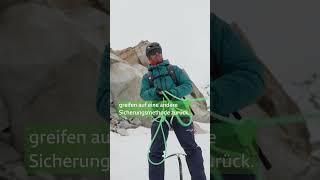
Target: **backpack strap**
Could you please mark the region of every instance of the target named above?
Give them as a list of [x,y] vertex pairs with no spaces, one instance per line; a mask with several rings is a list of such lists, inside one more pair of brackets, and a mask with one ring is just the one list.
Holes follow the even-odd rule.
[[169,73],[164,74],[155,76],[152,75],[152,71],[149,71],[147,75],[148,77],[150,87],[153,88],[154,86],[154,80],[158,78],[170,75],[171,76]]
[[147,75],[149,82],[150,87],[153,88],[154,86],[154,80],[160,77],[170,75],[170,76],[174,82],[177,87],[178,85],[178,81],[176,75],[174,71],[173,65],[169,64],[167,66],[167,74],[155,76],[152,75],[152,71],[150,70],[149,70]]
[[177,87],[178,85],[178,83],[176,75],[173,68],[173,65],[169,64],[168,66],[167,64],[167,68],[168,74],[169,74],[176,85]]
[[[168,65],[167,66],[167,74],[155,76],[152,75],[152,71],[150,70],[149,70],[147,75],[149,82],[150,87],[153,88],[154,86],[154,79],[158,78],[163,76],[170,75],[170,76],[176,85],[177,87],[178,85],[178,81],[175,73],[173,67],[174,66],[170,64]],[[193,115],[195,115],[195,114],[191,107],[190,108],[190,109]],[[185,97],[181,97],[184,99],[185,99]]]
[[154,86],[154,79],[155,79],[153,75],[152,76],[152,72],[153,71],[149,70],[147,75],[149,82],[150,87],[153,88]]

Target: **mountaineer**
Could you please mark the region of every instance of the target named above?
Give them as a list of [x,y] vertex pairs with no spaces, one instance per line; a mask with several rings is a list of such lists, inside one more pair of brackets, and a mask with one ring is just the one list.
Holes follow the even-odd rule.
[[[162,100],[163,96],[162,91],[166,90],[176,97],[181,98],[191,93],[192,91],[192,82],[184,71],[176,65],[171,65],[168,60],[164,60],[162,56],[162,49],[159,43],[154,42],[146,46],[146,55],[149,61],[148,72],[143,77],[141,84],[140,95],[143,100],[153,101]],[[195,141],[193,123],[187,126],[183,126],[177,122],[176,117],[174,117],[172,121],[167,115],[166,123],[163,123],[163,127],[166,140],[167,139],[170,127],[173,129],[179,142],[183,148],[186,154],[186,160],[192,180],[206,180],[203,163],[202,151]],[[165,144],[161,133],[156,134],[156,130],[159,124],[157,121],[153,121],[151,128],[151,138],[155,138],[150,148],[149,155],[151,161],[154,162],[160,162],[164,159]],[[158,165],[153,165],[149,160],[149,180],[164,180],[165,165],[162,163]]]

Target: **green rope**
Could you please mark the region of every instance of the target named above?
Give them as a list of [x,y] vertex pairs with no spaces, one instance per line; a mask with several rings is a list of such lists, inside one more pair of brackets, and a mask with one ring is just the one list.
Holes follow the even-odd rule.
[[[181,119],[179,115],[175,115],[175,116],[177,119],[180,125],[181,125],[185,127],[189,126],[190,124],[191,126],[192,120],[192,115],[189,115],[189,119],[190,118],[188,123],[184,123]],[[162,91],[162,93],[166,99],[169,103],[173,103],[172,102],[167,96],[166,93],[167,93],[173,97],[174,98],[179,100],[183,102],[185,100],[175,96],[167,91]],[[176,110],[176,108],[171,108],[171,110]]]
[[[241,136],[241,131],[242,133],[241,126],[251,126],[248,128],[256,128],[267,125],[278,124],[297,123],[305,121],[305,119],[318,118],[320,117],[320,114],[318,113],[306,115],[290,115],[272,118],[261,118],[260,117],[261,121],[257,121],[256,119],[248,118],[244,118],[240,121],[234,118],[229,118],[218,114],[211,111],[211,116],[217,120],[235,126],[241,130],[238,131],[238,135]],[[160,116],[154,119],[159,123],[157,129],[149,147],[149,153],[152,145],[160,129],[161,131],[165,146],[164,157],[160,162],[153,162],[148,154],[148,159],[151,164],[155,165],[159,165],[163,163],[167,157],[167,144],[164,131],[162,124],[166,121],[166,116]],[[191,104],[191,102],[200,101],[205,101],[205,98],[191,99],[193,100],[187,99],[183,99],[176,96],[167,91],[161,91],[164,97],[162,100],[166,99],[169,103],[173,103],[168,97],[168,95],[182,102],[186,105],[187,104]],[[231,155],[239,155],[239,152],[236,152],[216,147],[217,146],[212,146],[213,150],[219,153],[228,153]],[[179,124],[185,127],[189,126],[192,122],[192,115],[189,115],[189,122],[186,123],[182,121],[179,115],[175,115],[176,119],[177,119]],[[214,168],[212,171],[214,177],[218,180],[223,180],[221,172],[217,169]],[[245,142],[248,146],[249,150],[255,155],[253,156],[259,157],[253,145],[250,145]],[[259,170],[255,173],[258,179],[262,180],[263,178],[261,171],[262,164],[260,163],[260,172]],[[180,110],[182,109],[176,108],[170,109],[175,110]],[[159,121],[156,120],[160,117]],[[243,129],[246,130],[246,128]]]
[[[167,140],[165,137],[164,129],[162,124],[166,121],[166,117],[164,115],[156,117],[155,120],[159,124],[156,131],[154,135],[155,136],[151,138],[151,142],[149,147],[148,156],[148,160],[151,164],[155,165],[159,165],[163,163],[167,157]],[[165,149],[163,157],[165,157],[159,162],[153,162],[150,157],[150,150],[159,132],[160,129],[161,131],[165,146]],[[164,96],[165,97],[161,100],[164,101],[165,98],[169,103],[173,103],[172,102],[168,97],[167,94],[176,99],[183,102],[185,105],[185,101],[189,101],[186,103],[189,103],[193,101],[196,101],[205,100],[205,98],[191,100],[187,99],[183,99],[176,96],[167,91],[162,91],[162,93]],[[189,122],[186,123],[181,120],[180,115],[176,114],[175,116],[178,121],[179,124],[185,127],[190,126],[193,120],[192,117],[192,115],[189,115]],[[182,109],[176,108],[169,108],[172,110],[180,110]],[[160,120],[158,121],[156,120],[160,117]]]

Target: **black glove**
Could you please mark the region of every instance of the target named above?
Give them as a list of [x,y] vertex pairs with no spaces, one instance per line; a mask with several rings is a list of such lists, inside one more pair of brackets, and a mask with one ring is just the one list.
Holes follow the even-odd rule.
[[157,87],[156,89],[156,93],[158,97],[163,98],[164,97],[161,91],[162,91],[162,89]]

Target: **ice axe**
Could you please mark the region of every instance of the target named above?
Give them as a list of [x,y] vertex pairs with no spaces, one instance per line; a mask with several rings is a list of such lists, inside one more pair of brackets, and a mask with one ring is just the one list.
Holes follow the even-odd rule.
[[172,154],[166,157],[166,159],[171,157],[176,156],[178,160],[179,166],[179,170],[180,180],[183,180],[183,175],[182,171],[183,173],[182,168],[181,156],[187,156],[185,154],[179,153],[174,153],[176,154]]

